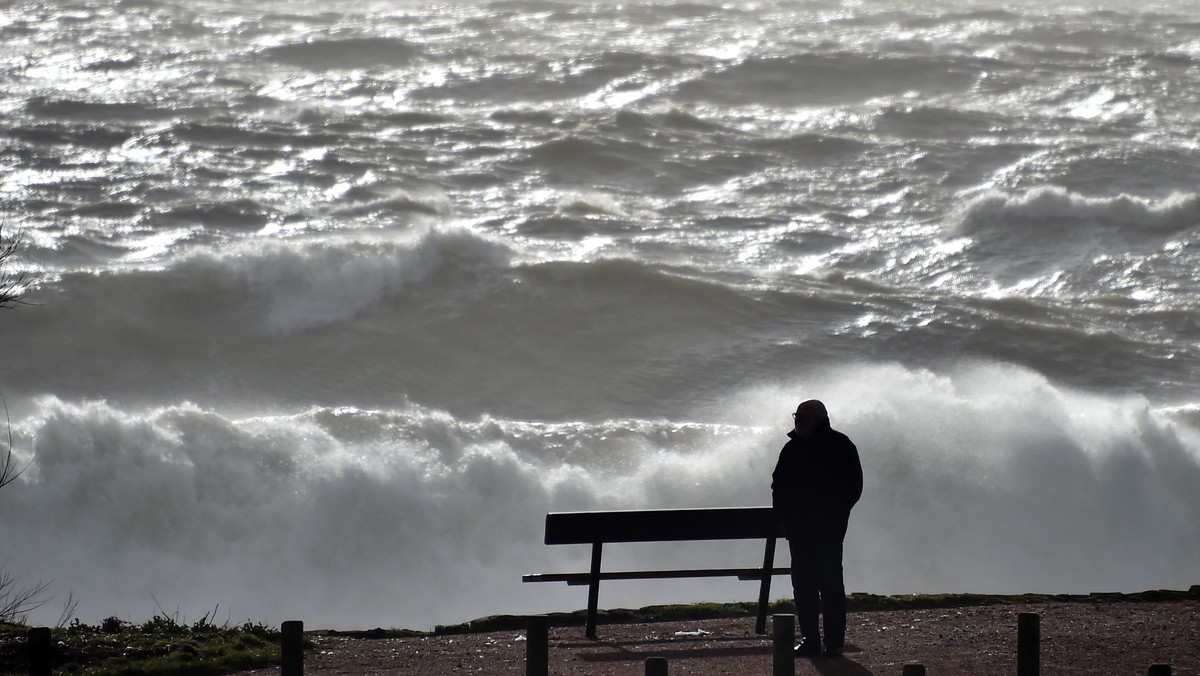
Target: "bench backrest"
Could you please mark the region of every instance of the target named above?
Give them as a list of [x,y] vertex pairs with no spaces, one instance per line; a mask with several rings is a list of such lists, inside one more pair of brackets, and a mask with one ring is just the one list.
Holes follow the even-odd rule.
[[632,510],[597,512],[568,512],[548,513],[546,519],[545,544],[577,544],[601,542],[637,542],[783,538],[784,534],[774,515],[771,507],[738,507],[734,508],[711,508]]

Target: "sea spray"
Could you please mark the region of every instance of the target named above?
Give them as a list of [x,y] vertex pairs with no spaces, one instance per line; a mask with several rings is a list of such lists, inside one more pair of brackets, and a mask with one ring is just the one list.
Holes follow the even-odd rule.
[[[34,461],[28,473],[0,497],[19,518],[0,525],[5,540],[29,544],[7,555],[12,571],[55,578],[57,586],[79,591],[81,617],[152,612],[155,601],[195,612],[219,602],[236,614],[263,621],[322,608],[313,621],[325,626],[424,625],[470,615],[578,607],[577,588],[519,584],[522,572],[586,568],[587,549],[541,546],[541,522],[546,511],[768,504],[770,475],[796,396],[822,395],[838,428],[852,435],[862,454],[867,489],[853,516],[846,556],[848,586],[861,591],[1077,592],[1187,586],[1198,554],[1200,514],[1191,490],[1200,480],[1200,451],[1196,430],[1169,422],[1138,397],[1116,399],[1068,391],[1031,372],[1003,365],[969,364],[941,373],[864,363],[737,394],[711,422],[654,420],[559,424],[487,418],[466,420],[416,406],[388,411],[321,408],[295,414],[237,418],[185,404],[135,416],[106,404],[41,400],[38,415],[18,429],[18,440],[37,440],[20,458]],[[761,553],[750,543],[714,546],[634,546],[607,551],[612,565],[671,566],[694,556],[749,566]],[[695,599],[737,600],[753,594],[744,585],[679,582],[662,589],[606,587],[606,604]]]
[[[1063,389],[1024,369],[991,365],[971,365],[946,375],[890,369],[868,371],[869,377],[833,390],[855,394],[848,406],[866,410],[866,420],[851,415],[844,425],[861,427],[858,437],[872,471],[848,550],[858,544],[871,558],[849,557],[867,580],[887,580],[886,587],[920,591],[947,589],[1072,591],[1129,590],[1154,586],[1153,579],[1174,579],[1173,586],[1187,586],[1198,513],[1190,489],[1200,477],[1200,454],[1195,430],[1171,424],[1139,397],[1102,397]],[[909,561],[903,574],[883,561]],[[865,381],[887,395],[862,392]],[[845,375],[851,381],[864,374],[852,370]]]

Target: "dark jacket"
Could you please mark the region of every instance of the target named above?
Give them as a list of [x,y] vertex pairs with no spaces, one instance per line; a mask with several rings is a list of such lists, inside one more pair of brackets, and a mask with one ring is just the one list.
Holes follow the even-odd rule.
[[793,431],[788,434],[790,440],[782,449],[772,477],[773,509],[786,526],[789,539],[796,539],[841,542],[845,535],[851,510],[862,495],[863,475],[857,449],[847,436],[829,427],[827,423],[807,441],[798,438]]

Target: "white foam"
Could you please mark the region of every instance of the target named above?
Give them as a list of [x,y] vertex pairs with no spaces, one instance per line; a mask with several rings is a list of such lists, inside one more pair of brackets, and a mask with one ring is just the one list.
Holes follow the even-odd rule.
[[804,388],[811,392],[825,391],[839,424],[853,433],[862,451],[867,487],[847,543],[847,563],[851,586],[892,593],[951,591],[1004,592],[1080,592],[1188,586],[1194,582],[1194,562],[1200,554],[1200,501],[1192,488],[1200,481],[1200,444],[1194,431],[1171,422],[1138,396],[1106,396],[1070,391],[1025,368],[975,363],[942,374],[889,366],[854,368]]
[[1048,224],[1078,223],[1080,227],[1095,228],[1099,224],[1125,226],[1127,232],[1174,233],[1200,224],[1200,194],[1176,193],[1158,199],[1124,194],[1112,196],[1091,196],[1073,192],[1057,186],[1043,186],[1021,193],[990,191],[967,202],[960,220],[956,224],[959,230],[969,232],[997,229],[1000,225],[1009,224],[1044,230]]
[[[1079,592],[1189,586],[1200,554],[1200,442],[1197,432],[1154,410],[1138,397],[1105,397],[1066,390],[1027,370],[995,365],[968,365],[938,373],[885,365],[859,365],[732,394],[720,411],[697,411],[698,422],[657,420],[555,423],[484,419],[471,421],[409,405],[393,411],[318,409],[287,415],[240,419],[185,404],[133,412],[98,402],[38,401],[36,415],[16,423],[19,460],[35,459],[23,478],[0,493],[5,509],[23,517],[0,522],[0,539],[27,545],[6,553],[8,569],[22,578],[54,578],[57,593],[75,592],[82,619],[146,618],[162,607],[196,617],[218,604],[235,618],[275,622],[297,616],[318,627],[427,626],[490,614],[574,609],[585,601],[576,587],[520,584],[522,572],[587,568],[587,547],[543,547],[542,516],[552,510],[768,504],[770,475],[796,399],[816,395],[827,401],[835,424],[860,446],[867,488],[853,518],[845,556],[849,589],[879,592]],[[757,544],[709,546],[614,546],[605,550],[611,566],[678,566],[698,555],[713,565],[753,565],[761,555]],[[745,584],[678,581],[668,585],[606,585],[601,604],[613,607],[690,600],[745,600],[754,594]],[[775,595],[791,594],[781,578]]]

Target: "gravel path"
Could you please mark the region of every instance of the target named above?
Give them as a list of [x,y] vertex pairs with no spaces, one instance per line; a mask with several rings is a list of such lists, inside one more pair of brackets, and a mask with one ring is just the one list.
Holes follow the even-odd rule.
[[[1200,676],[1200,600],[1163,602],[1079,602],[981,606],[933,609],[856,612],[849,615],[848,648],[844,659],[801,659],[796,662],[797,675],[899,676],[905,663],[922,662],[930,675],[979,676],[1010,676],[1016,672],[1017,614],[1028,611],[1040,614],[1041,673],[1055,676],[1086,675],[1092,676],[1145,675],[1154,662],[1173,665],[1172,676]],[[667,657],[670,675],[769,675],[773,671],[771,638],[753,634],[753,618],[728,619],[599,626],[597,641],[584,638],[582,627],[550,629],[550,674],[623,675],[642,676],[647,656]],[[526,642],[522,631],[392,639],[367,639],[317,635],[318,650],[306,657],[305,674],[443,675],[448,674],[524,675]],[[279,672],[271,669],[245,673],[261,675]]]

